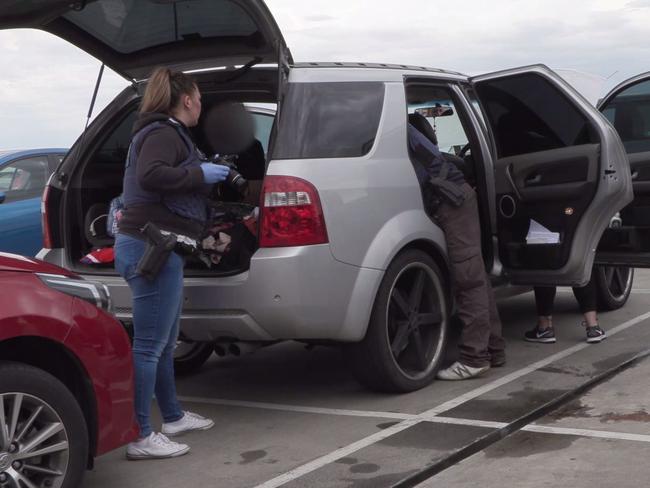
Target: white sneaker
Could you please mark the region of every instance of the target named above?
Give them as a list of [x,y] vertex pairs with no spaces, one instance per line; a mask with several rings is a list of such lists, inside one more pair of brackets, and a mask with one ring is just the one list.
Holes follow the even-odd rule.
[[163,423],[162,428],[162,432],[167,435],[172,436],[180,435],[187,432],[195,430],[208,430],[214,426],[214,422],[210,419],[205,418],[198,414],[187,411],[185,411],[183,417],[176,421],[169,423]]
[[130,460],[159,459],[177,457],[185,454],[191,449],[188,445],[175,442],[170,440],[164,434],[152,432],[149,436],[129,444],[127,448],[126,458]]
[[462,380],[476,377],[484,373],[490,369],[489,365],[482,367],[472,367],[464,364],[456,360],[449,368],[439,371],[436,376],[439,380],[447,380],[451,381],[458,380]]

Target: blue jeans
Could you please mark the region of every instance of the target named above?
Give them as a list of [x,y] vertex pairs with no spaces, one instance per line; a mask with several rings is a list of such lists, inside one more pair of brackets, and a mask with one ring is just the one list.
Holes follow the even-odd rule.
[[146,243],[136,238],[123,234],[117,234],[115,245],[115,269],[127,281],[133,296],[133,318],[134,330],[133,353],[135,376],[135,409],[141,437],[147,437],[152,431],[150,420],[151,401],[155,390],[157,402],[164,422],[172,422],[180,419],[183,415],[176,394],[173,361],[173,354],[178,336],[183,293],[183,259],[173,252],[154,281],[149,281],[136,273],[137,264],[145,251]]

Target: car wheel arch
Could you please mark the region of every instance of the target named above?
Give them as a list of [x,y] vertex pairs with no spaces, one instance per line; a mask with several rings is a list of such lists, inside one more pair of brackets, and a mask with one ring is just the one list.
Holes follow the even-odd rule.
[[79,402],[85,418],[89,439],[89,450],[88,469],[92,468],[94,458],[97,448],[98,433],[97,428],[97,406],[93,387],[87,371],[73,352],[60,343],[46,338],[34,336],[18,336],[0,342],[0,363],[4,361],[26,364],[44,370],[62,382]]

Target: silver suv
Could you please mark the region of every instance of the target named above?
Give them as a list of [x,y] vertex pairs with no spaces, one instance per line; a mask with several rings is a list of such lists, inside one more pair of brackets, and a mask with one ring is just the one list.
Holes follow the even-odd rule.
[[[444,234],[426,209],[407,145],[407,123],[412,113],[421,113],[436,131],[439,147],[460,165],[478,191],[485,261],[497,285],[583,284],[589,279],[599,240],[615,214],[633,200],[631,175],[625,150],[612,124],[556,74],[541,64],[469,78],[459,73],[421,67],[340,63],[294,63],[276,24],[262,0],[124,1],[62,2],[46,8],[27,1],[0,8],[1,27],[35,27],[50,31],[88,51],[132,82],[90,125],[52,177],[43,200],[45,246],[39,257],[108,284],[120,319],[127,323],[132,319],[130,290],[112,268],[81,264],[79,259],[95,245],[110,245],[110,240],[89,232],[100,208],[121,192],[123,169],[132,125],[149,71],[157,64],[193,71],[203,95],[204,111],[224,100],[274,104],[276,111],[266,153],[254,162],[260,174],[250,186],[258,192],[249,203],[260,205],[255,249],[210,270],[198,263],[187,263],[178,368],[185,371],[200,365],[212,350],[238,352],[289,338],[310,343],[342,344],[352,370],[365,385],[382,390],[411,391],[430,383],[441,363],[453,308]],[[645,264],[650,261],[642,252],[646,241],[631,249],[611,228],[606,262],[611,265],[631,263]],[[542,241],[530,239],[532,221],[546,228]],[[204,144],[200,125],[196,133],[199,146]],[[273,110],[259,116],[273,117]]]

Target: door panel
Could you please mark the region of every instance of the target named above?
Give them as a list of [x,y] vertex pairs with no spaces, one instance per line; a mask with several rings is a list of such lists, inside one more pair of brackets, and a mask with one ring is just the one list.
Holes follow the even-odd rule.
[[650,267],[650,72],[633,78],[619,85],[607,95],[599,105],[600,110],[614,126],[622,140],[628,155],[634,194],[634,200],[620,212],[620,219],[614,221],[615,225],[606,231],[597,249],[596,261],[600,263],[632,265],[638,267]]
[[[512,282],[522,284],[581,285],[587,282],[591,272],[595,247],[613,215],[632,199],[631,176],[621,141],[600,113],[558,76],[546,67],[538,65],[485,75],[472,79],[493,138],[499,256]],[[529,240],[529,228],[535,223],[540,224],[550,232],[549,241]]]

